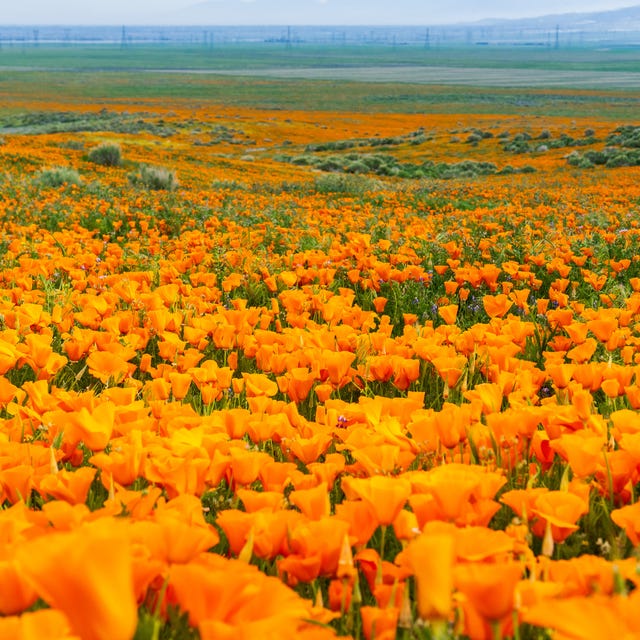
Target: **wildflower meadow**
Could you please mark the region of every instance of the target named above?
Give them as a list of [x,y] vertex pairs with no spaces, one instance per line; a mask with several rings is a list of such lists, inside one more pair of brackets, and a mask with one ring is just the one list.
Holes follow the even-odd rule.
[[[486,639],[592,639],[640,637],[638,549],[640,529],[640,125],[614,108],[581,112],[579,100],[617,101],[596,92],[565,91],[566,115],[516,108],[453,109],[450,104],[428,110],[369,108],[364,103],[340,110],[284,107],[274,82],[271,103],[226,79],[199,78],[199,94],[154,96],[113,77],[109,95],[84,95],[78,84],[38,99],[25,85],[0,86],[5,104],[0,119],[0,637],[30,640],[164,640]],[[243,99],[206,99],[213,85]]]

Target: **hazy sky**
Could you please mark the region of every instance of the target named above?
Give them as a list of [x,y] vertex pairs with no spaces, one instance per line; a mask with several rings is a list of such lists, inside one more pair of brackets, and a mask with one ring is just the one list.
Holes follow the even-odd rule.
[[172,24],[282,24],[385,24],[428,25],[472,21],[487,18],[510,18],[534,16],[543,14],[607,10],[640,4],[640,0],[535,0],[450,0],[446,2],[439,0],[148,0],[0,0],[0,25],[19,24],[149,24],[153,25]]

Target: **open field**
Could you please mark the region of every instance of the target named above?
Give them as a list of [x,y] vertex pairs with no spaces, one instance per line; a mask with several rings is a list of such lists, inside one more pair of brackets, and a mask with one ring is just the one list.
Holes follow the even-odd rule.
[[[444,85],[468,85],[486,87],[529,88],[554,87],[592,89],[597,88],[640,89],[640,72],[578,71],[545,70],[510,68],[456,67],[416,66],[403,65],[373,66],[351,66],[347,68],[283,68],[251,69],[217,72],[235,75],[277,78],[297,78],[330,80],[342,80],[372,82],[397,82]],[[183,69],[175,73],[185,73]]]
[[[36,71],[33,56],[0,80],[0,638],[108,640],[212,639],[320,640],[341,637],[357,640],[635,638],[640,635],[640,414],[640,130],[637,119],[640,90],[553,88],[552,72],[529,69],[545,86],[524,89],[463,86],[464,69],[437,67],[437,85],[385,81],[386,62],[339,68],[329,80],[313,79],[298,62],[276,79],[267,55],[261,78],[175,72],[187,63],[176,55],[173,73],[141,72],[123,68],[119,50],[93,63],[113,70],[71,72],[71,59],[48,60],[56,72]],[[579,73],[602,77],[597,55]]]
[[125,105],[154,104],[168,99],[206,106],[218,105],[276,109],[408,113],[486,113],[588,117],[593,114],[612,121],[633,120],[640,109],[640,51],[620,49],[613,50],[479,47],[426,49],[415,47],[328,47],[265,45],[224,45],[210,50],[204,47],[138,46],[129,48],[90,46],[6,47],[0,51],[0,92],[4,112],[20,111],[26,104],[35,109],[57,101],[99,106],[105,101]]
[[3,68],[30,67],[59,70],[88,71],[170,69],[241,71],[247,68],[261,68],[368,67],[406,65],[462,68],[477,67],[489,69],[537,69],[543,71],[637,72],[640,56],[639,48],[535,47],[485,47],[477,46],[455,47],[438,47],[374,45],[324,45],[273,43],[239,44],[229,43],[211,46],[205,44],[188,46],[138,44],[122,47],[115,45],[84,45],[80,44],[5,46],[0,50],[0,64]]

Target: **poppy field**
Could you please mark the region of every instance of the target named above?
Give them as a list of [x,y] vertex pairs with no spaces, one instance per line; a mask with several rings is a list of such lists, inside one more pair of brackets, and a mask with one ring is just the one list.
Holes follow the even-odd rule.
[[640,126],[611,114],[560,116],[512,113],[390,113],[356,108],[337,111],[230,105],[173,97],[34,100],[17,95],[0,120],[0,638],[101,640],[219,639],[591,639],[640,637],[640,500]]

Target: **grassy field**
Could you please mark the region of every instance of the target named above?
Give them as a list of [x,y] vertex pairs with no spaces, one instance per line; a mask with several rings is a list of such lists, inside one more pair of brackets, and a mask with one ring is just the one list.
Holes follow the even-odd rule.
[[462,68],[477,67],[491,69],[499,68],[603,72],[637,72],[640,61],[640,48],[617,48],[605,49],[572,47],[556,49],[551,47],[482,47],[478,46],[458,47],[431,47],[376,45],[341,46],[294,44],[288,47],[283,43],[237,44],[226,43],[209,47],[204,45],[192,46],[134,44],[123,48],[118,45],[75,45],[4,46],[0,51],[0,66],[7,68],[20,68],[36,67],[49,69],[94,70],[190,69],[195,70],[242,70],[246,68],[302,68],[401,65],[412,65]]
[[426,49],[398,47],[314,47],[265,44],[258,46],[222,45],[211,50],[200,47],[191,48],[135,46],[123,49],[113,46],[6,47],[0,51],[0,66],[3,70],[0,90],[4,111],[19,111],[21,102],[75,100],[79,104],[100,104],[104,99],[133,104],[168,98],[188,101],[194,104],[250,106],[255,108],[413,113],[499,113],[577,116],[601,114],[610,119],[633,118],[640,108],[640,75],[637,71],[640,51],[618,50],[499,48]]

